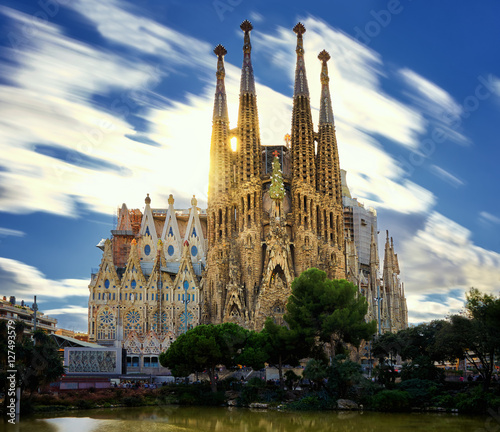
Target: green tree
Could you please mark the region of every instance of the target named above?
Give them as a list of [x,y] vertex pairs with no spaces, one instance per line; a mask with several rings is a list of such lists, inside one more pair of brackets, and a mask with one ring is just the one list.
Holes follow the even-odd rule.
[[179,336],[166,351],[160,355],[160,363],[164,366],[170,368],[175,377],[186,376],[192,373],[201,372],[206,369],[210,378],[212,391],[217,392],[216,370],[217,366],[224,365],[229,368],[236,365],[249,336],[249,332],[236,324],[229,323],[214,325],[200,325]]
[[310,352],[310,347],[306,342],[300,329],[290,329],[287,327],[276,324],[271,318],[267,318],[264,328],[261,332],[261,336],[263,339],[263,348],[267,354],[267,362],[278,369],[280,385],[281,390],[284,390],[283,367],[285,365],[295,366],[300,364],[300,359],[306,357]]
[[332,363],[328,369],[328,379],[327,388],[331,393],[335,393],[340,398],[346,398],[349,390],[356,384],[360,382],[363,378],[361,365],[348,359],[346,355],[342,354],[339,354],[332,359]]
[[[16,370],[16,386],[20,388],[22,395],[29,391],[29,397],[40,388],[42,388],[59,379],[65,373],[63,363],[58,351],[57,347],[53,339],[42,330],[37,331],[31,335],[25,333],[26,325],[20,321],[16,321],[13,327],[9,327],[5,321],[0,321],[0,392],[7,393],[7,370]],[[10,359],[8,351],[15,352],[15,364],[13,368],[9,363]],[[4,411],[8,402],[10,398],[4,397]],[[15,344],[9,344],[9,336],[14,338]]]
[[488,390],[494,368],[495,355],[500,355],[500,298],[487,294],[482,293],[473,287],[466,295],[466,304],[464,313],[450,316],[450,326],[443,327],[437,338],[439,344],[447,348],[449,357],[461,358],[465,357],[484,378],[483,389]]
[[292,294],[289,298],[285,318],[291,329],[301,329],[304,335],[305,341],[312,346],[317,341],[330,344],[332,359],[336,354],[344,352],[345,343],[358,347],[361,341],[370,339],[376,330],[376,322],[365,322],[368,305],[364,297],[358,295],[357,287],[346,280],[331,280],[326,277],[326,272],[311,267],[292,282]]
[[313,389],[319,390],[323,387],[328,376],[328,367],[326,363],[322,360],[312,358],[308,362],[303,372],[303,377],[309,380]]
[[401,375],[403,379],[410,379],[415,378],[439,381],[443,379],[443,375],[441,370],[435,366],[434,362],[442,362],[449,358],[449,351],[445,345],[437,342],[439,332],[449,324],[446,320],[436,320],[431,322],[422,324],[402,330],[396,333],[386,333],[380,336],[375,340],[373,348],[374,355],[379,358],[382,364],[386,358],[390,359],[389,364],[393,365],[395,356],[399,355],[401,359],[410,362],[404,367]]

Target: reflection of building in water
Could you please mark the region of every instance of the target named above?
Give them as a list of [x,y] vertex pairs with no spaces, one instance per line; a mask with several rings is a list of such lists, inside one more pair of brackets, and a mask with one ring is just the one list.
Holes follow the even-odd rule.
[[[240,26],[244,33],[238,123],[230,129],[225,88],[224,47],[220,45],[215,48],[217,63],[210,157],[208,208],[200,211],[194,196],[189,210],[175,210],[172,194],[165,209],[151,208],[151,199],[147,196],[144,210],[129,210],[124,203],[118,214],[118,222],[111,239],[101,242],[103,256],[99,270],[91,276],[89,306],[89,340],[127,348],[132,366],[144,369],[146,364],[158,366],[157,355],[168,347],[172,340],[186,329],[201,323],[235,322],[248,328],[261,329],[267,316],[281,322],[294,278],[312,266],[326,271],[329,278],[346,278],[346,266],[341,177],[327,66],[330,55],[324,50],[318,56],[321,63],[321,92],[318,128],[314,129],[305,67],[303,39],[305,28],[300,22],[293,28],[297,36],[296,61],[291,133],[285,137],[285,145],[261,146],[256,89],[251,59],[250,23],[246,21]],[[233,152],[230,141],[235,136],[238,142]]]

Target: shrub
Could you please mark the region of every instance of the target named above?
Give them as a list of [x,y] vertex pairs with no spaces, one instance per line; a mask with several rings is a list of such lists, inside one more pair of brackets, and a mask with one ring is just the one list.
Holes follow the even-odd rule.
[[252,377],[248,382],[246,386],[252,386],[260,388],[264,388],[266,386],[266,382],[263,380],[257,377]]
[[434,362],[430,360],[428,356],[421,356],[414,359],[412,363],[403,365],[401,372],[401,377],[402,381],[414,379],[429,380],[439,382],[444,382],[444,371],[434,365]]
[[398,390],[383,390],[375,395],[372,399],[372,405],[376,410],[383,411],[396,411],[394,412],[406,411],[410,409],[410,398],[407,392]]
[[484,392],[481,387],[477,386],[472,391],[458,394],[455,398],[456,406],[460,412],[474,414],[483,414],[487,412],[489,408],[497,409],[500,405],[500,399],[493,394],[488,392]]
[[80,409],[90,409],[94,407],[94,405],[92,401],[84,399],[81,399],[76,402],[75,406]]
[[432,398],[436,395],[437,391],[437,387],[435,382],[429,380],[421,379],[411,379],[402,382],[398,385],[398,389],[407,392],[409,396],[411,405],[414,406],[428,406]]
[[320,392],[315,394],[304,397],[287,405],[288,409],[301,411],[316,410],[323,410],[332,409],[336,407],[336,401],[330,397],[326,392]]
[[122,401],[125,406],[131,407],[135,406],[139,406],[143,405],[144,401],[145,400],[141,397],[143,396],[130,396],[123,398]]

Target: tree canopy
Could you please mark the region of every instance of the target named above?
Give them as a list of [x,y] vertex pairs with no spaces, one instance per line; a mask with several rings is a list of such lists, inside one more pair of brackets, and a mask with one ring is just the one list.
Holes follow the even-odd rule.
[[450,357],[461,358],[466,358],[469,362],[484,379],[483,383],[484,389],[488,390],[494,368],[495,355],[500,355],[500,298],[483,293],[472,287],[466,297],[466,304],[464,313],[450,316],[450,326],[443,328],[437,338],[437,342],[443,347],[447,347]]
[[170,368],[174,376],[187,376],[193,373],[207,370],[211,383],[213,392],[217,391],[216,374],[217,365],[223,365],[231,367],[237,364],[238,358],[249,337],[249,332],[236,324],[229,323],[214,325],[200,325],[179,336],[166,351],[160,355],[160,363],[164,366]]
[[376,322],[365,322],[368,305],[364,297],[358,295],[357,286],[346,280],[331,280],[326,277],[326,272],[311,267],[292,282],[292,294],[289,298],[285,318],[291,329],[301,329],[309,343],[316,340],[330,344],[332,357],[336,354],[343,352],[346,343],[358,347],[361,341],[370,339],[376,331]]
[[[0,393],[6,393],[7,378],[7,370],[16,370],[16,386],[21,389],[21,395],[25,391],[29,392],[29,396],[39,389],[59,379],[65,373],[63,363],[55,343],[43,330],[38,330],[30,335],[25,333],[26,326],[23,322],[17,321],[13,327],[9,327],[5,321],[0,321]],[[15,353],[15,363],[12,367],[11,362],[12,355],[8,356],[10,351]],[[15,337],[15,345],[9,344],[9,337]],[[6,404],[9,398],[5,396],[4,401],[4,413]]]

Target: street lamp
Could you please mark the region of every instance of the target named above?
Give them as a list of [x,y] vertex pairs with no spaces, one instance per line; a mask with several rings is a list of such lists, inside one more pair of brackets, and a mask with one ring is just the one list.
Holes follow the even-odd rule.
[[375,299],[373,300],[377,302],[378,322],[378,335],[381,335],[381,303],[383,300],[382,296],[381,298],[380,295],[380,287],[378,283],[377,284],[377,297],[373,298]]

